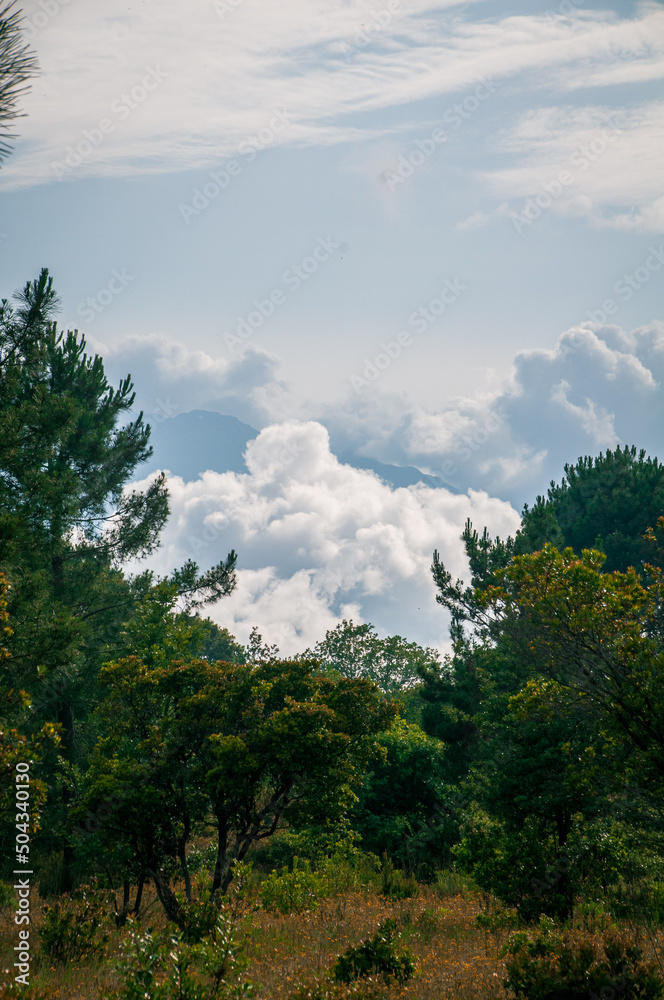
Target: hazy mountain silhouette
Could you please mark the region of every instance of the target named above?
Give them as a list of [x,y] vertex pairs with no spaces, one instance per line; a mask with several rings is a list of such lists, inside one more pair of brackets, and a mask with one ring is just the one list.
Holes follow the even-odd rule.
[[[151,424],[151,443],[154,450],[153,457],[137,469],[137,476],[144,476],[158,469],[166,469],[188,481],[195,480],[204,471],[247,473],[247,468],[243,456],[248,443],[259,435],[257,430],[234,417],[207,410],[194,410]],[[382,463],[376,460],[344,452],[337,456],[340,461],[355,468],[373,471],[394,488],[405,487],[421,482],[432,487],[444,487],[455,493],[461,492],[437,477],[425,474],[414,467],[403,467]]]

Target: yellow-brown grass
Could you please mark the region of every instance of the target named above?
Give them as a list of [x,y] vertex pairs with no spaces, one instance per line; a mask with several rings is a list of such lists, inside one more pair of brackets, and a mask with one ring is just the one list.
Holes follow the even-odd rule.
[[[401,944],[413,953],[418,966],[415,978],[405,985],[392,984],[385,992],[385,997],[415,1000],[483,1000],[508,996],[502,988],[504,964],[497,956],[498,945],[504,941],[473,926],[482,904],[478,895],[469,893],[442,899],[432,889],[421,887],[418,898],[391,902],[374,891],[350,892],[322,901],[315,912],[286,916],[261,910],[251,916],[246,948],[251,963],[247,973],[255,985],[257,1000],[285,1000],[296,987],[325,973],[339,954],[374,934],[380,922],[394,916],[402,933]],[[55,1000],[108,1000],[120,986],[113,968],[118,959],[121,932],[113,929],[107,956],[101,962],[87,961],[66,966],[52,965],[35,948],[31,969],[31,983],[45,985]],[[12,980],[13,946],[17,940],[17,930],[10,913],[2,916],[2,969],[5,982]],[[152,893],[147,891],[140,926],[155,929],[165,926],[165,919]],[[32,899],[31,943],[36,946],[42,901]]]

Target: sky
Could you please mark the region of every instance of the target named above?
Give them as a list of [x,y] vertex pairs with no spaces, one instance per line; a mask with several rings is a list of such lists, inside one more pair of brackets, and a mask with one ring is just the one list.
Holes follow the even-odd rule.
[[[239,553],[238,591],[209,612],[245,642],[253,624],[286,653],[299,652],[346,616],[445,650],[448,624],[435,599],[429,568],[436,546],[455,573],[468,575],[459,536],[466,518],[503,535],[517,530],[520,510],[581,455],[631,443],[662,459],[664,341],[663,4],[650,2],[350,0],[211,0],[84,3],[80,0],[25,0],[23,33],[38,55],[41,72],[26,97],[12,156],[0,167],[0,276],[5,297],[48,266],[62,300],[61,325],[82,332],[115,381],[131,371],[140,406],[154,425],[196,408],[235,416],[262,432],[248,447],[246,473],[205,471],[194,481],[171,478],[173,513],[153,567],[164,573],[191,556],[204,567],[234,547]],[[451,489],[417,485],[399,490],[337,459],[342,454],[413,466],[442,479]]]

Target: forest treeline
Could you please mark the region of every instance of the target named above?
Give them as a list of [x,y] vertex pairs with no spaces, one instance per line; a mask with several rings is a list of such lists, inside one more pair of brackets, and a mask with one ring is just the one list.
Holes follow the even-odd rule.
[[[255,631],[246,647],[207,617],[204,610],[234,590],[237,553],[208,568],[189,561],[166,577],[125,569],[153,552],[169,513],[167,482],[158,474],[145,490],[128,489],[135,468],[150,455],[149,428],[141,415],[128,420],[136,396],[129,376],[115,389],[79,334],[59,331],[54,317],[59,303],[47,270],[0,307],[0,577],[3,623],[0,704],[3,843],[15,839],[15,765],[28,760],[31,768],[30,860],[45,898],[57,898],[94,879],[122,893],[118,921],[140,914],[145,886],[153,887],[167,920],[186,930],[196,898],[193,858],[202,837],[209,846],[204,900],[218,901],[261,841],[281,843],[281,858],[309,843],[345,846],[426,883],[442,870],[461,870],[525,921],[569,918],[580,900],[603,897],[625,912],[637,898],[664,914],[662,796],[664,781],[664,580],[664,469],[658,460],[628,447],[577,460],[523,515],[516,537],[502,540],[466,524],[463,534],[471,579],[454,581],[437,552],[433,555],[432,586],[451,619],[452,653],[444,658],[400,636],[380,638],[373,626],[344,621],[300,656],[284,659]],[[16,859],[6,852],[0,877],[10,883]]]

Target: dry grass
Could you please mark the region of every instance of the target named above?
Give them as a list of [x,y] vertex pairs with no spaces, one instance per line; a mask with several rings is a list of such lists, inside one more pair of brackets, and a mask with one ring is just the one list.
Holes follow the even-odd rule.
[[326,971],[339,953],[371,936],[384,918],[395,917],[402,932],[401,943],[412,951],[418,963],[416,978],[404,985],[393,985],[385,996],[421,1000],[446,1000],[450,998],[498,998],[507,996],[501,985],[504,972],[503,962],[496,957],[495,941],[473,925],[481,904],[477,895],[457,896],[443,901],[431,890],[423,889],[417,899],[391,903],[374,893],[345,895],[325,902],[316,913],[305,916],[276,916],[260,912],[254,920],[251,945],[248,952],[252,959],[252,975],[262,998],[284,998],[297,985]]
[[[496,955],[500,941],[473,926],[481,905],[478,895],[468,894],[443,899],[432,889],[423,886],[417,899],[388,901],[375,891],[351,892],[322,901],[316,912],[287,916],[261,910],[246,919],[251,921],[246,946],[251,963],[248,973],[256,988],[256,1000],[285,1000],[296,987],[325,973],[339,954],[374,934],[379,922],[394,916],[402,933],[401,943],[410,949],[417,961],[417,976],[406,985],[392,985],[384,994],[386,998],[424,1000],[475,1000],[508,997],[502,987],[504,964]],[[48,987],[49,1000],[108,1000],[120,985],[113,971],[119,952],[120,931],[113,929],[107,958],[101,961],[50,967],[44,956],[35,950],[31,967],[31,981]],[[4,915],[2,922],[2,971],[12,969],[12,948],[18,938],[11,914]],[[146,892],[146,904],[140,925],[154,929],[164,926],[166,920],[151,893]],[[39,924],[42,902],[35,897],[32,902],[33,927],[32,939]],[[5,971],[5,982],[14,976]]]

